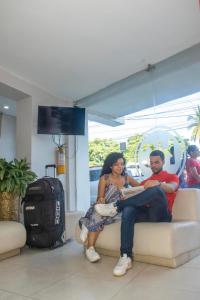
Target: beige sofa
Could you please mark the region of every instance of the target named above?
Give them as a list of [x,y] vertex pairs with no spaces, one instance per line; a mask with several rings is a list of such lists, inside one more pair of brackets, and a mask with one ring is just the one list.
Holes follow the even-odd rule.
[[16,255],[20,254],[20,248],[21,248],[25,245],[26,239],[26,232],[24,226],[20,223],[12,221],[0,221],[0,260]]
[[[200,190],[196,189],[180,189],[177,193],[173,209],[173,219],[172,223],[137,223],[135,226],[134,251],[134,259],[137,261],[172,267],[174,268],[188,261],[200,253]],[[112,256],[119,256],[120,242],[120,220],[113,224],[106,226],[100,235],[97,241],[96,247],[99,253]],[[76,231],[76,239],[80,242],[79,236],[80,234],[80,230],[77,224]]]

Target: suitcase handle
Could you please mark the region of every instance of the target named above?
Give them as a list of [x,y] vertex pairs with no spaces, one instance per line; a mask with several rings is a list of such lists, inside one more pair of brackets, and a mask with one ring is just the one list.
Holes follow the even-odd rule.
[[56,168],[56,165],[54,164],[48,164],[50,165],[45,165],[45,169],[51,168],[53,168],[51,167]]
[[54,177],[56,177],[55,170],[56,172],[56,165],[54,164],[47,164],[49,165],[45,165],[45,176],[47,176],[47,172],[48,168],[54,168]]

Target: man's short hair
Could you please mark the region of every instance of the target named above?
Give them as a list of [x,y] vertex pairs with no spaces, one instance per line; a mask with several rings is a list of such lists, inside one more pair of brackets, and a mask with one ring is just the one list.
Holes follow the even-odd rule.
[[153,156],[160,156],[160,157],[164,162],[165,158],[164,153],[162,151],[158,150],[155,150],[150,153],[150,157]]
[[198,147],[195,145],[189,145],[187,149],[187,152],[190,156],[191,152],[193,152],[198,151]]

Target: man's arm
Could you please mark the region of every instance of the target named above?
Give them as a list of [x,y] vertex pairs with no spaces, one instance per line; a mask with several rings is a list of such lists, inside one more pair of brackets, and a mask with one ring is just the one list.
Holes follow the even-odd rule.
[[160,186],[164,191],[168,193],[172,193],[176,191],[178,188],[178,184],[175,182],[168,183],[162,182],[161,181]]
[[150,188],[156,186],[160,186],[164,191],[168,193],[172,193],[176,191],[178,187],[178,183],[174,182],[167,183],[158,181],[159,180],[148,180],[144,183],[144,187],[145,189]]

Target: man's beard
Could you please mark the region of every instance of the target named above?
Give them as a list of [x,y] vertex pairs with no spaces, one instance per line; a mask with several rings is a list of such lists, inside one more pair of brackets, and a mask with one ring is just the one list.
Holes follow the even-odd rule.
[[158,169],[160,170],[154,171],[152,170],[154,174],[157,174],[161,172],[162,170],[162,168]]

